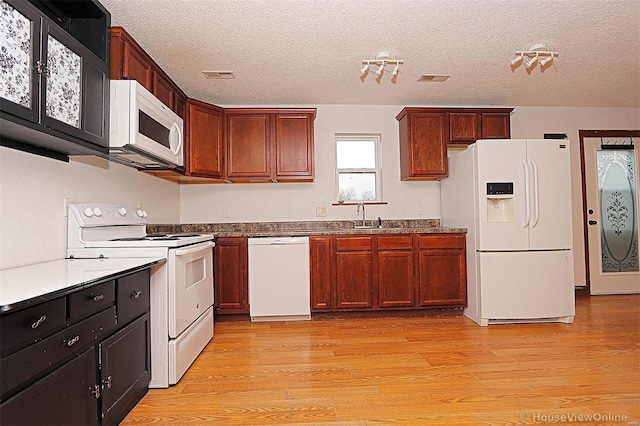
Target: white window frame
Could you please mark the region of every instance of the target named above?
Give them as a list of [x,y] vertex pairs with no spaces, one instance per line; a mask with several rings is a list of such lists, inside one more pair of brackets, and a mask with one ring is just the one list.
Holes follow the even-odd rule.
[[[370,134],[340,133],[335,134],[334,146],[336,158],[335,191],[335,195],[338,203],[375,202],[382,202],[382,185],[381,134],[375,133]],[[346,168],[337,168],[338,161],[337,141],[373,141],[375,142],[375,168],[360,168],[356,169]],[[375,173],[375,184],[376,198],[371,200],[340,200],[339,177],[341,173]]]

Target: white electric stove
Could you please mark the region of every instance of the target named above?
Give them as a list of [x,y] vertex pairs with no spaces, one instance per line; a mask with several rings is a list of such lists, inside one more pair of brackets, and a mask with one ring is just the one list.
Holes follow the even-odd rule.
[[214,324],[213,305],[214,299],[213,260],[214,234],[146,234],[147,211],[129,206],[103,203],[70,204],[68,214],[68,243],[67,256],[74,258],[89,258],[156,257],[168,259],[166,263],[151,268],[151,362],[152,370],[150,388],[167,387],[177,383],[213,336]]

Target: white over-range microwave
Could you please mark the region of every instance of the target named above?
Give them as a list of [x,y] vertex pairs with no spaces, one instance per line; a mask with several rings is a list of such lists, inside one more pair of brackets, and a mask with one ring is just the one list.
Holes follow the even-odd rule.
[[135,80],[110,80],[110,129],[109,158],[117,162],[140,169],[160,169],[175,168],[184,164],[183,155],[183,120],[173,111]]

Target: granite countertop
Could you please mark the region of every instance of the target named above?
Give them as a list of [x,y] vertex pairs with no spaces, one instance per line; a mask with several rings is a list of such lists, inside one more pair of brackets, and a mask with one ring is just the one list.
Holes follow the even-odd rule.
[[156,264],[165,262],[165,258],[105,258],[103,259],[62,259],[9,269],[0,270],[0,312],[6,312],[23,306],[56,298],[90,285],[94,285],[114,278],[141,270]]
[[354,229],[354,222],[361,226],[361,221],[311,221],[289,222],[261,222],[239,223],[188,224],[176,225],[147,225],[147,233],[210,233],[218,237],[267,237],[290,236],[339,235],[403,234],[456,233],[467,233],[467,228],[441,227],[439,219],[420,219],[416,220],[382,220],[382,228],[377,227],[377,221],[367,221],[367,225],[374,227],[363,229]]

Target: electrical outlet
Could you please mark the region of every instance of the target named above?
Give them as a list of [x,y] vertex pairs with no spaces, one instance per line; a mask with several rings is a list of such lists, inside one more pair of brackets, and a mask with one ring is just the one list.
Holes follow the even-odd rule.
[[222,216],[223,218],[227,218],[229,217],[229,213],[228,208],[224,207],[222,209]]
[[424,211],[423,204],[419,204],[418,207],[417,211],[417,215],[423,215],[424,213]]
[[69,198],[65,197],[63,199],[63,209],[64,207],[63,213],[64,217],[67,217],[68,215],[68,206],[73,203],[73,200]]
[[326,207],[322,207],[318,206],[317,208],[316,206],[316,217],[326,217],[327,215],[327,211]]

